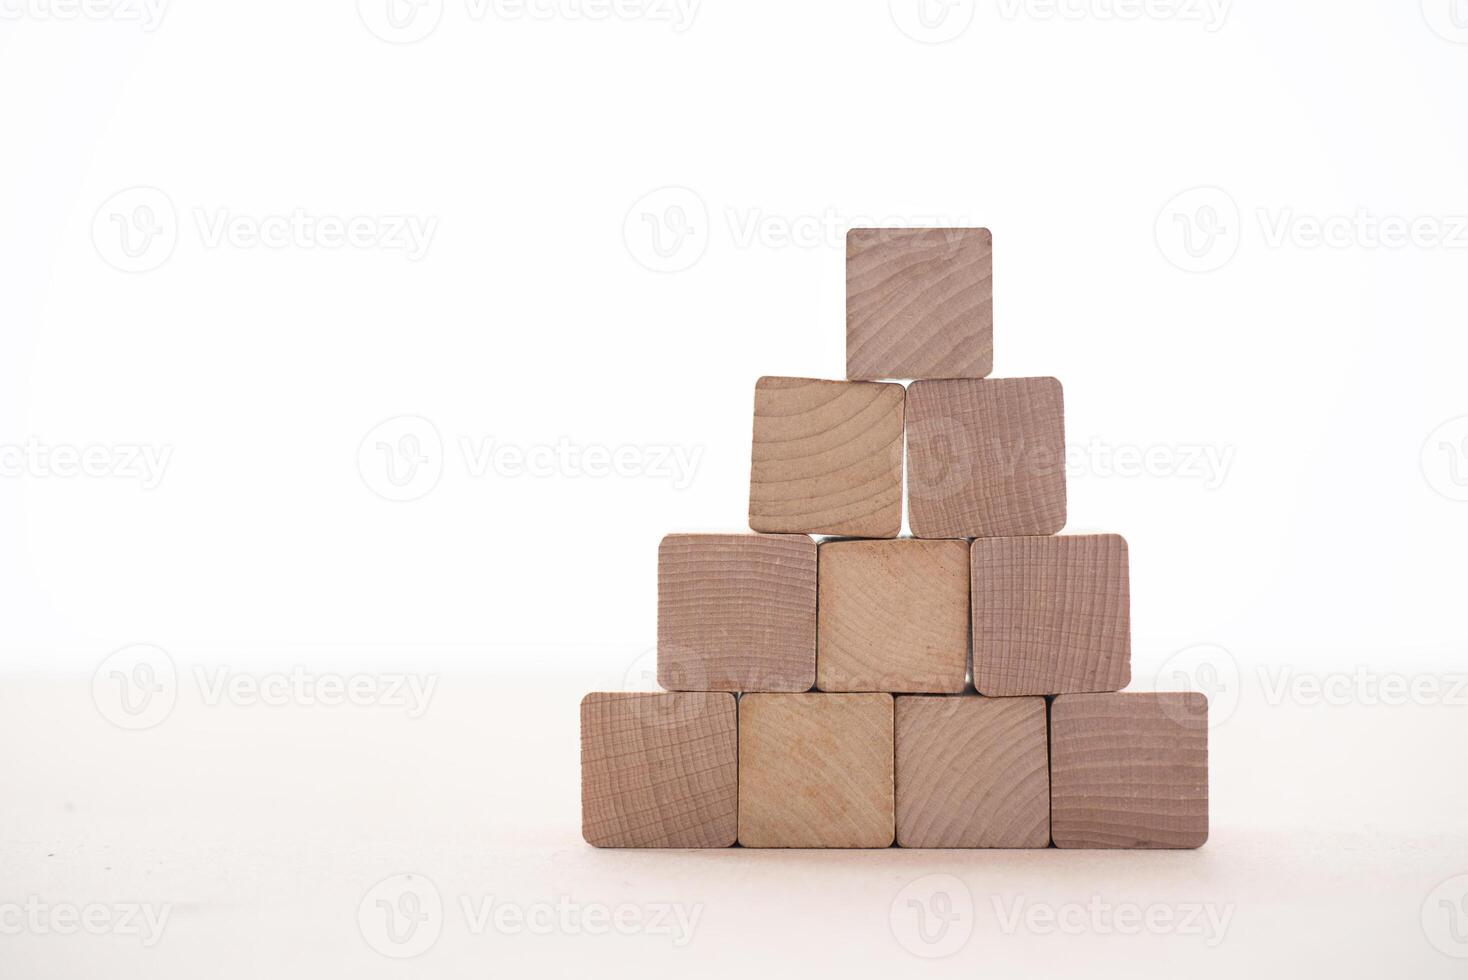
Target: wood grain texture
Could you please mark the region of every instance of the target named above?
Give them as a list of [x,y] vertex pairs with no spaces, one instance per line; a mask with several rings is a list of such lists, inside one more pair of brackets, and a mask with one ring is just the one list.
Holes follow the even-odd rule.
[[1007,696],[1117,691],[1131,680],[1131,651],[1128,550],[1121,535],[1103,535],[974,539],[971,571],[974,685],[981,694]]
[[756,384],[753,432],[749,521],[755,531],[809,533],[881,538],[896,537],[901,527],[904,389],[902,385],[767,377]]
[[583,838],[597,847],[726,847],[734,844],[737,834],[737,711],[734,695],[719,693],[593,693],[581,702],[581,755]]
[[908,515],[913,535],[923,538],[986,537],[1053,534],[1065,526],[1066,514],[1065,454],[1062,387],[1055,378],[923,380],[909,385],[907,401]]
[[692,691],[807,691],[815,684],[817,544],[805,535],[701,534],[670,534],[660,542],[658,566],[658,683],[666,689]]
[[1208,838],[1208,800],[1207,697],[1197,693],[1126,693],[1067,695],[1055,698],[1051,706],[1052,827],[1056,846],[1066,848],[1197,848]]
[[1045,698],[901,697],[896,699],[896,837],[898,846],[920,848],[1044,848],[1050,843],[1050,803]]
[[961,693],[965,688],[969,649],[969,548],[966,540],[833,540],[821,544],[818,553],[818,624],[817,687],[824,691]]
[[855,228],[847,234],[847,379],[982,378],[992,371],[992,236],[986,228]]
[[893,699],[887,694],[750,694],[739,700],[739,843],[749,847],[868,848],[891,846],[894,829],[893,741]]

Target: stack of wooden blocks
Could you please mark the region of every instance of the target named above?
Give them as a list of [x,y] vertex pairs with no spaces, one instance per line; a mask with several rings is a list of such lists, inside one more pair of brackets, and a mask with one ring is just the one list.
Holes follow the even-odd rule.
[[[1058,536],[1067,519],[1062,389],[1054,378],[987,379],[992,367],[992,238],[985,229],[855,229],[847,242],[847,381],[765,377],[755,385],[749,534],[673,534],[662,539],[658,561],[658,681],[666,692],[590,694],[581,704],[583,836],[597,847],[661,847],[990,848],[1186,848],[1202,845],[1208,828],[1207,701],[1200,693],[1122,693],[1131,676],[1128,548],[1117,534]],[[910,538],[902,538],[904,436]]]

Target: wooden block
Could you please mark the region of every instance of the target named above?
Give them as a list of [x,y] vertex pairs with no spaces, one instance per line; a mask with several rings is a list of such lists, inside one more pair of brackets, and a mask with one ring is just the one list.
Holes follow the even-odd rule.
[[1055,378],[921,380],[908,387],[907,432],[909,522],[915,537],[934,538],[1042,535],[1058,532],[1066,522],[1065,454],[1062,387]]
[[969,548],[966,540],[831,540],[820,545],[818,555],[818,624],[817,687],[824,691],[919,692],[960,693],[965,687],[969,649]]
[[1045,698],[901,697],[896,699],[896,837],[898,846],[920,848],[1044,848],[1050,842],[1050,803]]
[[882,538],[896,537],[900,529],[902,512],[903,389],[902,385],[765,377],[756,384],[751,470],[750,527],[756,531],[811,533]]
[[1126,693],[1066,695],[1055,698],[1051,706],[1052,829],[1056,846],[1064,848],[1197,848],[1208,838],[1207,697],[1197,693]]
[[726,693],[593,693],[581,701],[581,750],[583,839],[599,847],[726,847],[734,844],[737,833],[737,721],[735,697]]
[[806,535],[670,534],[660,542],[658,569],[658,683],[667,690],[740,691],[807,691],[815,684],[817,545]]
[[1128,685],[1131,674],[1130,612],[1127,544],[1120,535],[1099,535],[1014,538],[983,538],[973,541],[971,581],[974,685],[981,694],[1007,696],[1115,691]]
[[992,371],[992,235],[984,228],[854,228],[847,235],[847,378],[852,379],[983,378]]
[[866,848],[891,846],[894,830],[893,743],[893,698],[886,694],[750,694],[739,700],[739,842],[746,847]]

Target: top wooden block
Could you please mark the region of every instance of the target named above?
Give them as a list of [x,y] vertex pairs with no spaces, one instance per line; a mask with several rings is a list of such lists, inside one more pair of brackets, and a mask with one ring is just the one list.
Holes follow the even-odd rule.
[[814,686],[816,667],[817,546],[807,535],[669,534],[659,546],[657,654],[658,682],[664,689],[686,691],[755,691],[804,692]]
[[966,379],[914,382],[907,390],[908,517],[913,535],[922,538],[990,537],[1054,534],[1066,524],[1066,486],[1062,388],[1058,379],[1044,378]]
[[756,384],[751,466],[750,527],[757,532],[806,533],[876,538],[896,538],[901,526],[904,392],[902,385],[765,377]]
[[983,378],[992,371],[992,236],[986,228],[857,228],[847,234],[847,379]]

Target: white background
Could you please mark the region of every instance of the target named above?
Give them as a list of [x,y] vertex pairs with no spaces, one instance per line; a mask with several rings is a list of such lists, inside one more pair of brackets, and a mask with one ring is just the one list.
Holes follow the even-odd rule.
[[[1232,975],[1263,956],[1355,974],[1453,975],[1468,954],[1468,903],[1451,915],[1431,890],[1468,868],[1460,756],[1468,710],[1462,605],[1468,526],[1468,431],[1462,282],[1468,269],[1467,3],[1449,0],[1299,6],[1224,0],[769,3],[426,0],[353,4],[0,1],[0,282],[0,720],[1,964],[27,976],[285,975],[323,969],[468,975],[547,962],[643,975],[794,966],[919,970],[888,903],[921,874],[956,874],[979,908],[976,935],[954,959],[1032,972],[1065,950],[1116,976],[1149,969]],[[844,365],[844,231],[867,224],[986,225],[995,236],[995,376],[1056,375],[1066,386],[1071,531],[1120,531],[1131,542],[1136,687],[1203,686],[1214,702],[1213,842],[1195,855],[612,855],[592,852],[577,839],[575,703],[586,690],[641,686],[652,673],[656,542],[665,531],[744,527],[753,382],[761,373],[840,378]],[[491,894],[517,901],[705,903],[701,932],[675,953],[661,936],[465,934],[456,899]],[[1231,931],[1214,947],[1187,935],[1003,931],[989,894],[1043,901],[1233,902]],[[354,909],[375,880],[434,870],[449,921],[423,957],[398,963],[360,936]],[[177,906],[160,942],[5,926],[5,902],[145,902]],[[118,716],[107,679],[144,663],[167,689],[157,717]],[[292,679],[275,705],[248,686],[299,677],[369,684],[359,704],[325,705]],[[416,712],[385,690],[403,673],[436,686]]]

